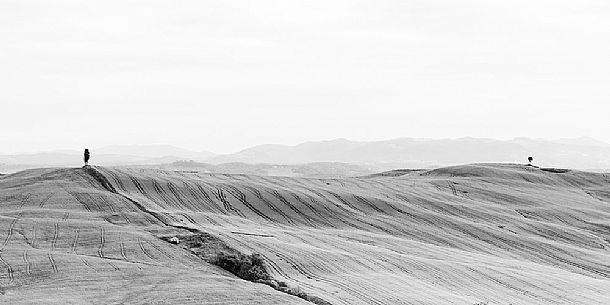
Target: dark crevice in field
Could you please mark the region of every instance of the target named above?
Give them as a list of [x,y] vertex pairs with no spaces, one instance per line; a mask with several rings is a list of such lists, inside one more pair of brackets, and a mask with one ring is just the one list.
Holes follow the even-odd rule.
[[89,166],[83,166],[83,171],[88,174],[101,184],[105,189],[113,193],[118,194],[116,190],[105,176],[99,172],[96,168]]
[[125,195],[121,194],[120,193],[121,196],[135,205],[141,211],[150,215],[166,226],[168,225],[172,226],[171,225],[164,215],[160,213],[154,212],[147,209],[142,205],[138,202]]
[[169,225],[167,219],[160,213],[155,212],[151,211],[146,208],[141,204],[135,200],[124,194],[118,192],[104,175],[95,168],[90,166],[84,166],[83,170],[97,181],[108,191],[121,196],[133,204],[141,211],[150,215],[156,219],[160,222],[165,225]]
[[216,265],[240,278],[248,281],[267,285],[278,291],[289,294],[319,305],[332,305],[331,303],[319,297],[310,295],[302,291],[298,288],[289,287],[285,282],[276,280],[272,278],[268,271],[267,264],[261,255],[255,253],[249,254],[245,254],[229,246],[221,239],[211,234],[194,229],[181,226],[173,226],[175,227],[187,230],[193,234],[161,236],[159,238],[169,243],[175,244],[180,247],[190,252],[208,263]]

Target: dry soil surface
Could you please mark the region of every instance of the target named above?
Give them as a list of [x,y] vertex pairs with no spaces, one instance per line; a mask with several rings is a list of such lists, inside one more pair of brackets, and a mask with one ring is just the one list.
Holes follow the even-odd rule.
[[189,234],[196,231],[209,233],[241,252],[261,254],[274,278],[333,304],[610,304],[610,179],[608,175],[574,171],[552,171],[517,165],[479,164],[364,178],[320,179],[211,174],[155,170],[114,168],[38,169],[0,176],[0,304],[313,304],[265,285],[242,280],[194,255],[183,247],[165,242],[158,237]]

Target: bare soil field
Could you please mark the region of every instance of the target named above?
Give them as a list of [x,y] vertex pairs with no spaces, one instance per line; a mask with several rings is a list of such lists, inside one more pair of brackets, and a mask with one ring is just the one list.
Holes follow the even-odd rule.
[[[504,164],[476,164],[425,171],[402,171],[358,178],[324,179],[213,174],[145,169],[91,167],[28,170],[0,177],[0,304],[314,304],[271,285],[244,280],[211,263],[218,254],[228,251],[261,257],[272,280],[327,304],[610,304],[610,175]],[[182,241],[176,244],[169,242],[173,236]]]

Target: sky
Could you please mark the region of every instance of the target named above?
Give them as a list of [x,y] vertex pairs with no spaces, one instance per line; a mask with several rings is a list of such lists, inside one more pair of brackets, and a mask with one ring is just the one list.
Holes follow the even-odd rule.
[[292,144],[322,139],[381,140],[401,137],[436,138],[479,137],[505,139],[524,136],[549,139],[588,136],[610,143],[610,1],[527,0],[503,1],[488,0],[302,1],[196,1],[120,0],[88,1],[4,0],[0,2],[0,152],[9,153],[133,144],[167,144],[198,150],[228,153],[262,143]]

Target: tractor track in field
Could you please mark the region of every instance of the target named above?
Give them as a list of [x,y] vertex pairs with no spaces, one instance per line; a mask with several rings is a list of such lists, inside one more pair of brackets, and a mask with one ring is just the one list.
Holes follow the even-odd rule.
[[51,193],[47,195],[44,199],[40,201],[39,208],[43,208],[46,203],[54,194],[55,193]]
[[58,239],[59,233],[59,227],[58,223],[55,223],[54,226],[54,234],[51,246],[51,250],[54,251],[55,251],[56,245]]
[[141,238],[139,236],[138,239],[138,243],[141,250],[143,254],[149,258],[150,259],[154,261],[156,261],[155,260],[144,246],[144,245]]
[[202,181],[197,181],[196,185],[197,189],[201,194],[204,202],[208,204],[208,207],[212,210],[208,212],[217,212],[224,215],[229,215],[227,211],[213,199],[217,197],[215,191],[214,192],[215,187]]
[[78,245],[79,233],[80,228],[76,228],[74,231],[74,238],[72,243],[71,250],[72,253],[76,253],[77,243]]
[[369,207],[378,213],[383,214],[387,214],[387,213],[365,198],[357,195],[353,195],[354,198],[359,202],[364,205]]
[[[349,200],[345,199],[338,194],[331,191],[327,191],[329,194],[335,198],[344,205],[350,208],[354,211],[358,213],[363,213],[361,214],[366,215],[367,213],[367,211],[360,209],[351,203],[350,204]],[[348,211],[348,210],[343,207],[339,205],[336,206],[338,206]]]
[[265,214],[263,213],[251,204],[249,203],[245,194],[235,187],[231,185],[226,185],[227,192],[237,199],[239,201],[245,206],[257,215],[262,218],[270,222],[273,222],[273,220]]
[[127,192],[127,189],[118,175],[111,170],[106,170],[108,171],[105,171],[114,181],[121,191],[126,192]]
[[84,193],[80,193],[69,191],[66,188],[66,193],[67,193],[79,203],[84,207],[87,212],[93,212],[93,210],[90,205],[90,204],[94,204],[91,202],[91,198],[90,194]]
[[202,199],[200,198],[198,193],[192,188],[190,186],[186,181],[182,181],[182,187],[180,187],[178,182],[172,184],[176,191],[186,202],[191,210],[195,212],[204,212],[200,203]]
[[240,210],[236,208],[229,202],[225,193],[222,187],[218,186],[216,188],[216,194],[215,192],[216,197],[223,205],[226,211],[230,211],[243,218],[247,218],[246,217]]
[[30,197],[31,197],[31,193],[29,193],[24,196],[23,197],[20,201],[19,210],[23,209],[23,206],[28,202]]
[[119,214],[121,215],[121,216],[125,221],[125,223],[129,225],[130,223],[131,225],[131,221],[128,216],[124,213]]
[[100,196],[99,199],[103,204],[105,206],[106,206],[111,213],[115,213],[116,211],[114,205],[109,203],[105,196]]
[[289,192],[297,201],[307,207],[321,220],[329,226],[332,227],[336,227],[333,223],[329,221],[326,217],[311,204],[304,200],[297,194],[293,192]]
[[[331,204],[339,210],[347,215],[347,216],[354,215],[354,211],[351,211],[347,209],[343,206],[339,204],[336,203],[336,202],[325,195],[322,192],[312,188],[306,188],[307,190],[308,191],[314,194],[324,201],[322,202],[327,202]],[[332,212],[330,213],[336,214],[336,212]],[[343,199],[339,200],[342,201]],[[325,206],[326,208],[326,205],[322,205]]]
[[190,223],[195,225],[199,225],[199,222],[194,219],[194,218],[189,215],[185,213],[180,213],[181,216],[187,219]]
[[127,174],[126,174],[130,180],[134,185],[140,194],[144,195],[144,196],[148,197],[148,195],[141,184],[137,179],[137,178],[131,175]]
[[191,207],[193,206],[189,204],[188,204],[186,200],[182,198],[186,198],[189,196],[184,196],[182,195],[174,184],[168,181],[166,185],[169,190],[173,196],[180,207],[184,207],[181,209],[185,209]]
[[253,187],[248,186],[244,185],[244,188],[250,192],[250,193],[254,194],[257,199],[264,203],[274,212],[281,216],[287,223],[291,224],[295,224],[293,220],[280,209],[278,208],[271,202],[264,197],[259,190]]
[[100,245],[97,252],[99,257],[102,258],[104,258],[103,247],[104,249],[105,239],[105,231],[103,227],[101,227],[100,230]]
[[212,218],[204,214],[201,214],[201,216],[205,218],[209,223],[215,226],[221,226],[219,222],[218,222]]
[[38,224],[36,221],[33,225],[33,237],[31,243],[31,244],[33,248],[37,248],[37,242],[38,244],[37,238]]
[[[336,220],[346,225],[346,226],[361,230],[365,229],[364,228],[355,224],[344,219],[345,218],[349,219],[350,217],[349,210],[347,215],[334,211],[327,205],[323,203],[318,201],[317,199],[310,195],[304,193],[305,195],[314,205],[323,207],[331,217],[334,216],[332,219]],[[315,190],[306,188],[306,190],[316,195],[320,198],[326,202],[329,202],[332,206],[336,206],[336,203],[333,202],[328,198],[321,193]]]
[[11,222],[9,226],[7,235],[5,239],[0,248],[0,252],[4,249],[11,239],[14,232],[14,228],[16,223],[18,220],[18,218],[14,218]]
[[183,181],[183,185],[185,189],[189,192],[190,196],[189,197],[193,198],[195,202],[193,205],[193,210],[199,212],[205,212],[205,204],[203,203],[207,203],[205,198],[197,189],[197,188],[191,185],[185,181]]
[[0,263],[2,263],[7,269],[7,273],[10,281],[12,282],[14,279],[13,269],[11,265],[7,262],[6,262],[2,256],[2,251],[0,251]]
[[204,202],[206,202],[209,206],[211,208],[218,212],[227,215],[226,211],[225,211],[218,207],[218,206],[210,196],[201,184],[196,184],[197,188],[201,194]]
[[291,210],[304,219],[310,226],[315,227],[315,221],[296,207],[277,191],[275,190],[267,190],[267,192],[273,196],[285,205]]
[[176,205],[172,202],[171,202],[162,186],[157,181],[153,180],[152,181],[153,188],[161,200],[164,204],[165,205],[161,205],[160,202],[156,201],[155,202],[160,205],[162,209],[167,209],[172,206]]
[[456,188],[454,183],[450,181],[447,181],[448,187],[449,187],[451,191],[454,196],[458,196],[458,192]]
[[56,263],[53,257],[51,252],[48,252],[47,255],[49,261],[52,267],[53,272],[56,273],[58,272],[58,268]]
[[120,246],[120,250],[121,256],[123,259],[123,260],[128,261],[125,250],[125,246],[121,235],[120,232],[118,236]]
[[114,270],[115,271],[120,271],[120,267],[119,269],[115,264],[108,260],[106,260],[106,263],[110,265]]
[[23,253],[23,258],[25,266],[26,275],[29,276],[31,276],[31,264],[28,258],[28,251],[26,248]]
[[86,260],[87,259],[81,257],[81,260],[83,264],[96,272],[98,271]]

